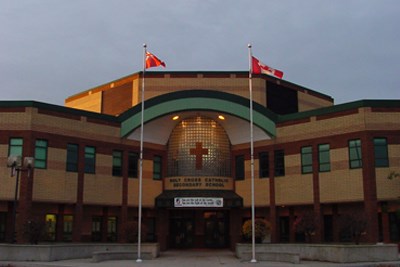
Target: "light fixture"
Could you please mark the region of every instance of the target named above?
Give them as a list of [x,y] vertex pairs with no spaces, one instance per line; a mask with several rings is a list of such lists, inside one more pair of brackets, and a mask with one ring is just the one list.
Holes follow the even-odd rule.
[[177,115],[173,117],[172,120],[178,120],[180,117]]
[[225,120],[225,117],[223,115],[219,115],[218,118],[221,120]]

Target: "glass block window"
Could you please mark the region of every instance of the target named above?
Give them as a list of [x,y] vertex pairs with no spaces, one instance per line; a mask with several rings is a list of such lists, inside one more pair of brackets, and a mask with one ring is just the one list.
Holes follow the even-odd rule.
[[312,147],[310,146],[306,146],[308,147],[302,147],[301,150],[301,170],[303,174],[312,173],[313,171],[312,151]]
[[387,142],[386,138],[374,138],[374,151],[375,167],[389,167],[388,148]]
[[319,164],[319,172],[328,172],[331,170],[330,163],[330,145],[328,144],[321,144],[319,145],[318,146]]
[[129,152],[128,155],[128,177],[133,178],[138,178],[138,165],[139,157],[138,153],[133,152]]
[[35,152],[34,156],[35,160],[34,162],[35,168],[45,169],[47,166],[47,150],[48,144],[47,140],[41,140],[37,139],[35,143]]
[[269,156],[268,152],[263,152],[259,153],[259,177],[261,178],[265,178],[269,177]]
[[112,175],[115,176],[122,176],[122,151],[114,150],[112,156]]
[[359,139],[355,140],[350,140],[349,143],[348,148],[349,146],[349,165],[350,169],[360,168],[362,167],[362,163],[361,144],[361,140]]
[[96,151],[95,147],[90,146],[86,146],[85,149],[85,173],[95,173]]
[[275,175],[276,177],[281,176],[285,176],[285,166],[284,155],[284,151],[282,150],[277,150],[275,151],[274,152],[274,169]]
[[66,171],[71,172],[77,172],[78,170],[78,148],[79,148],[77,144],[67,144],[67,156],[66,167]]
[[154,156],[153,159],[153,179],[156,180],[161,180],[162,176],[162,157],[160,156]]
[[167,170],[168,176],[230,176],[231,171],[230,144],[229,139],[225,131],[221,125],[215,121],[209,118],[198,116],[182,120],[183,121],[179,122],[172,132],[168,142],[168,165]]
[[9,142],[9,156],[13,155],[14,156],[22,156],[23,146],[23,139],[21,138],[11,138]]

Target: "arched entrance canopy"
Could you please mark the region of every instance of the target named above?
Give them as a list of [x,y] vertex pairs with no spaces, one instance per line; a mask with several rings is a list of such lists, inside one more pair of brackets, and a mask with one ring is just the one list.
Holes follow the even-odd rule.
[[[175,113],[192,111],[207,112],[217,112],[233,116],[245,121],[250,121],[249,106],[249,100],[240,96],[217,91],[205,90],[186,90],[170,93],[158,96],[145,101],[144,122],[145,124],[164,116]],[[254,125],[271,137],[276,136],[276,126],[275,128],[276,115],[258,103],[253,103],[253,119]],[[121,137],[126,137],[136,129],[140,127],[141,119],[141,105],[138,104],[119,116],[121,123]]]

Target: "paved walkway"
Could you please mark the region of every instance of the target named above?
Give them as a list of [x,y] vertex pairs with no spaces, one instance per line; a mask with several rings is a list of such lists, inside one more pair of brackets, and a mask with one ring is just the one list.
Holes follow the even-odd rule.
[[143,262],[138,263],[134,260],[107,261],[96,263],[91,262],[91,259],[86,259],[66,260],[51,262],[10,262],[0,261],[0,267],[130,267],[134,266],[157,267],[207,267],[222,266],[231,267],[264,266],[279,267],[294,266],[303,267],[308,266],[315,267],[319,266],[324,267],[333,267],[337,266],[356,267],[400,267],[400,260],[395,262],[375,263],[337,264],[333,263],[317,262],[303,261],[299,264],[284,263],[278,262],[268,262],[260,261],[256,263],[243,262],[236,258],[233,252],[226,250],[184,250],[178,251],[177,250],[162,252],[159,258],[152,260],[143,260]]

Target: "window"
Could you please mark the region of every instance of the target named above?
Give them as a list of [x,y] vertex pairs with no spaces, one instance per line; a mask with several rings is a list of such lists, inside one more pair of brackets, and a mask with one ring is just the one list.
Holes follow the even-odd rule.
[[162,176],[162,157],[160,156],[154,156],[153,159],[153,179],[156,180],[161,180]]
[[244,180],[245,173],[244,168],[245,170],[244,163],[244,156],[242,155],[240,155],[235,157],[235,180]]
[[117,217],[108,217],[107,220],[107,241],[110,242],[115,242],[117,239]]
[[47,140],[41,140],[37,139],[35,143],[35,154],[34,158],[35,158],[34,164],[35,168],[46,169],[47,165],[47,148],[48,144]]
[[374,149],[375,163],[375,167],[389,167],[388,148],[387,142],[386,138],[374,138]]
[[269,177],[269,157],[268,152],[263,152],[259,153],[259,176],[260,178],[264,178]]
[[311,146],[301,147],[301,168],[302,174],[312,173],[313,171],[312,151],[312,147]]
[[46,241],[55,241],[56,239],[56,232],[57,218],[55,214],[46,214],[45,218],[46,224]]
[[72,241],[72,237],[73,219],[73,215],[64,215],[63,218],[63,241]]
[[330,170],[330,145],[328,144],[320,144],[322,145],[318,145],[319,163],[319,172],[329,172]]
[[361,144],[361,140],[359,139],[355,140],[350,140],[349,143],[349,165],[350,169],[361,168],[362,166],[362,161]]
[[138,176],[138,161],[139,157],[137,153],[131,152],[129,152],[128,155],[128,177],[137,178]]
[[97,242],[101,241],[102,239],[103,220],[103,217],[97,216],[93,216],[92,219],[92,241]]
[[21,138],[12,138],[10,139],[9,148],[9,156],[13,155],[14,156],[22,156],[23,146],[23,139]]
[[274,172],[276,177],[285,175],[285,168],[284,155],[284,151],[282,150],[277,150],[275,151],[274,152]]
[[95,147],[87,146],[85,148],[85,169],[84,167],[85,173],[95,173],[96,152],[96,151]]
[[113,155],[112,168],[112,175],[115,176],[122,176],[122,151],[113,151],[112,157]]
[[66,167],[66,171],[71,172],[77,172],[78,170],[78,145],[76,144],[67,144],[67,158]]

